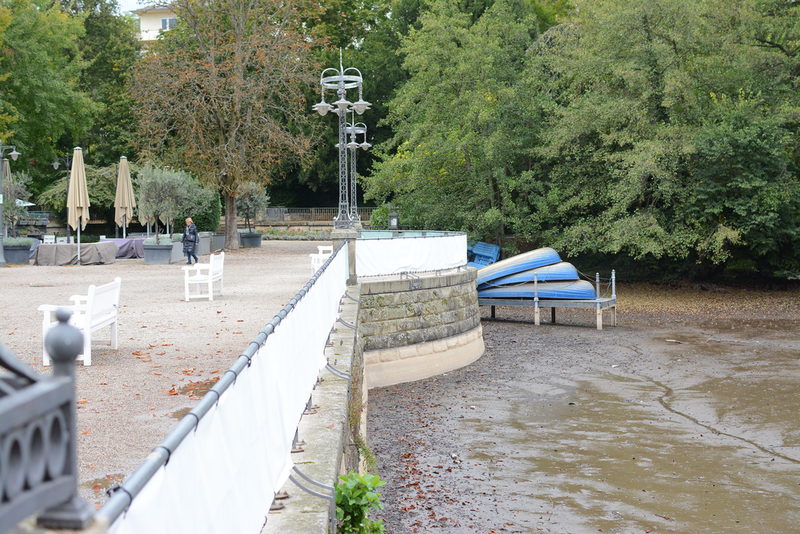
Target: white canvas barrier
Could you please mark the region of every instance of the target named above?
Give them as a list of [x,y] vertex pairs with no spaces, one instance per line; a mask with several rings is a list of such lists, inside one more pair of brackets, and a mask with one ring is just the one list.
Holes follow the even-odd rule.
[[229,388],[220,395],[218,403],[200,419],[195,431],[190,432],[134,499],[128,510],[113,523],[110,532],[117,534],[167,533],[181,534],[256,533],[260,531],[275,493],[286,481],[293,465],[290,454],[294,434],[321,368],[326,364],[324,349],[330,331],[338,316],[339,302],[345,291],[348,275],[347,252],[345,248],[339,251],[317,281],[280,323]]
[[422,272],[453,268],[465,265],[467,261],[467,236],[463,234],[451,234],[439,236],[413,237],[397,237],[390,239],[358,239],[356,247],[356,276],[370,276],[396,274],[407,272]]

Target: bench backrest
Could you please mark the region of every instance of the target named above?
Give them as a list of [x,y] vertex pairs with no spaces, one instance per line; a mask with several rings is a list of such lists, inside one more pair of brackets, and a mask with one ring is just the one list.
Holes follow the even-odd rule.
[[221,275],[223,272],[224,260],[225,252],[221,252],[218,254],[212,254],[209,261],[210,269],[210,273],[212,276]]
[[121,280],[118,276],[110,283],[98,286],[90,284],[87,296],[87,314],[90,318],[107,316],[115,314],[118,306],[121,286]]

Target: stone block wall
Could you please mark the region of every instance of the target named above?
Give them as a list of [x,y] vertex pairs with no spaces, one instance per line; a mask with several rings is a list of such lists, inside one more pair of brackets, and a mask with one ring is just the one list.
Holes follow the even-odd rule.
[[465,333],[478,327],[480,323],[475,282],[477,270],[470,269],[428,273],[417,278],[370,281],[361,283],[361,303],[359,332],[363,339],[366,351],[394,348],[439,340]]
[[358,331],[364,347],[367,382],[369,388],[421,379],[467,365],[482,355],[484,350],[476,286],[477,271],[471,267],[405,276],[394,276],[360,281],[361,294]]

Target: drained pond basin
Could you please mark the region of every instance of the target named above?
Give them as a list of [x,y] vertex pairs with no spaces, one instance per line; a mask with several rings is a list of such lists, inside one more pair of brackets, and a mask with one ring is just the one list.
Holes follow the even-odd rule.
[[[635,286],[621,296],[620,327],[595,331],[591,312],[560,313],[560,325],[533,326],[531,309],[498,308],[498,321],[483,321],[487,353],[470,367],[427,380],[370,391],[368,433],[385,486],[383,518],[388,532],[542,532],[565,533],[604,532],[771,532],[797,532],[800,521],[800,310],[797,291],[704,293],[687,288],[661,296],[649,286]],[[748,305],[737,308],[727,305],[733,297],[747,297]],[[689,303],[678,308],[672,302]]]

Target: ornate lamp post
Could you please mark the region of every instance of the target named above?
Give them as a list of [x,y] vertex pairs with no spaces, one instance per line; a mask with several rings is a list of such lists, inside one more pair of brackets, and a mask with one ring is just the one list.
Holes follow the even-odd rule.
[[5,234],[5,229],[3,208],[4,182],[6,169],[8,168],[8,163],[5,157],[5,152],[10,149],[11,150],[9,154],[12,160],[16,161],[20,154],[16,150],[15,146],[9,145],[0,145],[0,159],[2,159],[2,166],[0,169],[0,266],[6,265],[3,249],[3,241]]
[[[339,127],[338,131],[339,169],[339,202],[337,215],[334,219],[334,228],[350,228],[359,222],[355,208],[355,178],[354,171],[349,171],[347,148],[347,112],[354,112],[360,115],[370,108],[371,104],[363,99],[362,91],[363,81],[360,71],[352,67],[345,69],[342,64],[342,56],[340,50],[340,68],[327,68],[322,71],[320,79],[322,101],[311,107],[323,117],[330,111],[338,115]],[[338,100],[331,104],[327,103],[324,98],[326,90],[335,90]],[[358,100],[354,102],[347,101],[347,90],[358,88]],[[352,174],[352,187],[348,188],[348,174]],[[351,210],[350,200],[352,200],[353,209]],[[356,212],[356,218],[351,217]]]
[[[355,123],[354,113],[351,113],[351,122],[347,124],[346,130],[350,137],[350,139],[346,146],[350,152],[350,217],[351,221],[355,226],[361,223],[358,213],[357,208],[356,152],[358,148],[366,150],[372,146],[366,140],[367,126],[363,123]],[[363,135],[362,142],[358,143],[356,135]]]

